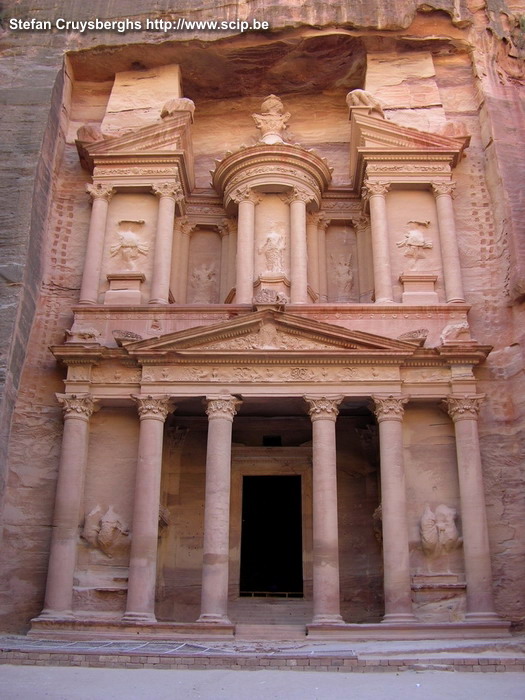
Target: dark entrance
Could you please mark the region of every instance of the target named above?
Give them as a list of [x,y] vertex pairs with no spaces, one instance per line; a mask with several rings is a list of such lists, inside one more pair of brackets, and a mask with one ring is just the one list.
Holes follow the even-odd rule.
[[302,551],[301,476],[243,476],[240,592],[240,596],[303,597]]

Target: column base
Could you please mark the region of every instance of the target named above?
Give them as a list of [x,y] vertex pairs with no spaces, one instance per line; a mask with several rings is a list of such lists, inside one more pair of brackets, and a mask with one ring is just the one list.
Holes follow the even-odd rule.
[[385,614],[380,624],[397,623],[415,623],[419,622],[415,615],[411,613],[392,613],[388,614]]
[[494,612],[467,612],[465,616],[465,622],[475,622],[479,621],[482,622],[499,621],[503,621],[499,615]]
[[382,304],[393,304],[395,303],[393,299],[387,298],[379,298],[375,300],[375,304],[381,305]]
[[315,614],[311,624],[314,625],[343,625],[345,624],[341,615],[337,614]]
[[32,621],[66,621],[75,620],[76,618],[74,614],[71,610],[58,611],[50,609],[43,609],[42,612]]
[[123,622],[138,623],[143,623],[148,624],[157,622],[155,615],[151,613],[139,612],[127,612],[123,615],[122,620]]
[[230,625],[232,624],[227,615],[216,614],[210,613],[204,613],[200,615],[196,623],[217,624],[223,624]]

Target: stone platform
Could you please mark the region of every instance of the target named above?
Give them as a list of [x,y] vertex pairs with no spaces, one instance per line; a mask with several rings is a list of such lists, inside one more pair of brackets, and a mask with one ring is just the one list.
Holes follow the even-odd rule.
[[272,669],[308,671],[369,672],[398,672],[406,670],[437,670],[465,672],[525,672],[525,637],[517,636],[504,639],[464,640],[365,642],[348,643],[300,641],[212,641],[208,642],[152,641],[137,639],[133,641],[93,640],[78,641],[38,639],[21,636],[6,636],[0,639],[0,664],[124,668],[190,669],[194,670],[217,669]]

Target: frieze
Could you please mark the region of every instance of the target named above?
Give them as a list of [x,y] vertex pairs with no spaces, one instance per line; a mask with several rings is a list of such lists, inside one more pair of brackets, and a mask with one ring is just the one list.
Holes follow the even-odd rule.
[[140,382],[142,375],[142,370],[135,368],[123,367],[122,365],[109,364],[98,366],[93,368],[91,379],[92,383],[97,384],[136,384]]
[[408,164],[384,164],[368,163],[366,171],[368,173],[389,173],[393,172],[410,173],[445,173],[450,172],[450,166],[446,164],[438,165]]
[[123,175],[134,176],[145,176],[149,175],[158,176],[174,176],[178,175],[178,168],[146,168],[137,167],[125,168],[127,167],[119,168],[101,168],[99,167],[95,169],[95,175],[114,176],[119,176]]

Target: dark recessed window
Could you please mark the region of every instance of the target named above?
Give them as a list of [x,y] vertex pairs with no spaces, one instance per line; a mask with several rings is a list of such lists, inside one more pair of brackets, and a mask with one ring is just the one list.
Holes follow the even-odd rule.
[[263,438],[263,446],[282,446],[282,436],[280,435],[264,435]]

